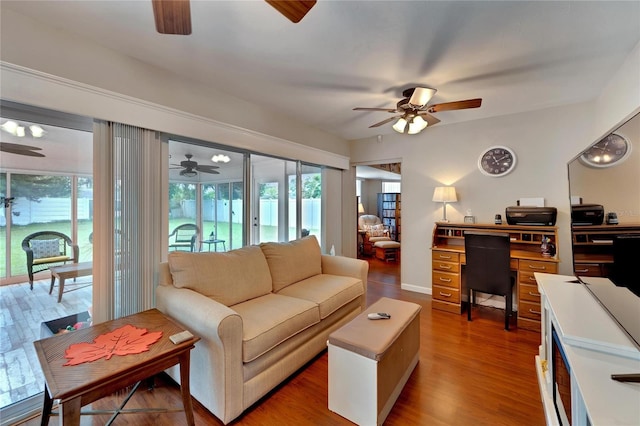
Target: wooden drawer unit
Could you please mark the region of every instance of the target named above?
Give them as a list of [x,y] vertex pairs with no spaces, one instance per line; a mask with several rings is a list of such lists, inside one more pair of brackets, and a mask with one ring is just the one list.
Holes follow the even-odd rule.
[[460,288],[460,274],[450,273],[446,272],[442,272],[434,270],[432,273],[432,281],[433,285],[437,285],[442,286],[453,288],[459,290]]
[[604,276],[602,271],[601,264],[574,264],[574,274],[582,276],[590,276],[599,277]]
[[553,262],[526,260],[521,259],[519,262],[519,266],[518,268],[519,272],[523,271],[528,272],[537,272],[555,274],[557,273],[557,263]]
[[460,314],[461,313],[460,286],[460,253],[437,250],[433,250],[432,255],[432,308]]
[[433,299],[434,299],[451,303],[460,304],[460,293],[459,289],[454,289],[450,287],[444,287],[437,285],[433,285]]
[[558,268],[557,263],[553,262],[520,259],[518,266],[518,287],[517,291],[518,297],[518,327],[534,331],[539,331],[540,327],[541,309],[540,296],[534,274],[536,272],[551,273],[557,273]]
[[460,273],[460,265],[458,262],[454,262],[437,260],[432,260],[432,269],[435,271],[440,271],[452,273]]
[[521,300],[519,306],[519,316],[529,319],[540,321],[541,317],[541,307],[540,303],[532,303],[527,301]]
[[432,255],[432,259],[435,263],[436,260],[448,262],[454,262],[458,263],[460,259],[460,254],[455,252],[442,251],[438,250],[433,250]]
[[540,304],[540,294],[536,284],[533,285],[529,284],[520,283],[519,291],[520,289],[519,298],[520,300]]

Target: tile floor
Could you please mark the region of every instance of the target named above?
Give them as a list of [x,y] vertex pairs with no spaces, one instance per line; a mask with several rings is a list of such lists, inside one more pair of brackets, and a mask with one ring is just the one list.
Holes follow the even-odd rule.
[[32,342],[41,338],[41,323],[85,311],[91,304],[92,292],[91,277],[77,278],[76,285],[69,279],[65,284],[65,292],[61,302],[57,303],[57,287],[49,294],[50,280],[35,281],[33,291],[29,287],[29,282],[25,283],[0,286],[0,408],[43,391],[44,387],[44,380]]

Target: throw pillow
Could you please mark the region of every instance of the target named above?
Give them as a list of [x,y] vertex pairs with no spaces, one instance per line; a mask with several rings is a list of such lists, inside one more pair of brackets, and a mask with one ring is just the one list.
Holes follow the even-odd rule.
[[321,257],[321,252],[319,244],[315,236],[310,234],[310,236],[289,242],[282,242],[278,243],[272,242],[259,244],[267,260],[271,274],[273,285],[273,291],[276,292],[289,285],[318,274],[322,274]]
[[60,239],[52,239],[50,240],[31,240],[30,244],[33,254],[34,259],[38,259],[42,258],[59,256],[61,255],[60,246]]
[[376,225],[371,226],[368,232],[370,237],[376,237],[385,236],[384,224],[378,224]]
[[174,286],[178,288],[188,288],[213,299],[227,306],[233,305],[270,293],[272,286],[269,268],[262,252],[258,246],[249,246],[226,252],[207,252],[195,253],[178,251],[170,252],[168,258],[169,267],[171,272]]

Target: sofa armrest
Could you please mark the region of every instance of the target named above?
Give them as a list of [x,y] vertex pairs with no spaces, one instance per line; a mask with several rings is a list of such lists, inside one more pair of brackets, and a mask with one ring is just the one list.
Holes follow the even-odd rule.
[[159,310],[175,320],[201,338],[191,356],[191,388],[193,396],[200,401],[225,423],[239,415],[243,410],[243,396],[242,348],[243,326],[241,317],[232,309],[194,291],[165,284],[156,287],[156,305]]
[[341,276],[348,276],[360,279],[363,284],[364,297],[362,299],[363,310],[366,306],[367,281],[369,265],[366,261],[358,259],[341,256],[324,255],[324,253],[321,258],[322,273]]

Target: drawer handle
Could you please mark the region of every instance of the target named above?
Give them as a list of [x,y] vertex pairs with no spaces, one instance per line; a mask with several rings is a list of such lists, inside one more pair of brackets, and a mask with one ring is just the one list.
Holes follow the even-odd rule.
[[576,269],[575,272],[580,273],[584,273],[589,272],[589,271],[588,267],[587,269]]
[[531,269],[538,270],[546,270],[546,266],[540,266],[529,265],[527,266]]
[[536,311],[532,309],[529,309],[529,312],[532,313],[539,315],[541,315],[541,312],[540,311]]
[[538,297],[541,295],[538,293],[529,292],[528,291],[529,295]]
[[453,280],[452,279],[448,279],[441,277],[439,277],[439,279],[440,281],[449,283]]
[[438,256],[442,259],[450,259],[453,257],[451,256],[446,256],[441,254]]
[[528,277],[528,280],[532,282],[537,282],[535,278],[536,277]]
[[451,293],[447,293],[439,292],[440,296],[449,297],[453,296],[452,295]]
[[439,267],[440,269],[444,269],[447,270],[451,269],[451,266],[447,265],[440,264]]

